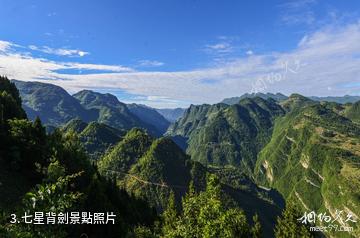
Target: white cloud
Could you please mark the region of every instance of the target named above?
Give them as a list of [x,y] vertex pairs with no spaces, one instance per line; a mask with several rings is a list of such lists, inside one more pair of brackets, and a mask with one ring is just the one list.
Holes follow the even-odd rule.
[[[18,53],[11,53],[11,49],[3,47],[6,52],[0,52],[0,75],[7,75],[12,78],[29,81],[41,79],[46,82],[56,84],[63,87],[71,92],[75,92],[82,89],[103,89],[122,90],[135,95],[143,95],[143,99],[133,100],[153,106],[170,107],[179,105],[185,106],[191,103],[215,103],[226,97],[237,96],[252,90],[254,83],[258,82],[265,83],[264,91],[275,92],[281,92],[288,94],[295,92],[307,95],[316,95],[321,96],[330,95],[359,94],[360,72],[360,21],[344,26],[331,26],[325,27],[303,37],[295,49],[287,52],[274,52],[267,54],[255,54],[250,57],[245,57],[219,64],[213,67],[196,69],[187,71],[164,72],[158,71],[147,72],[137,71],[121,66],[55,62]],[[65,69],[94,69],[112,71],[108,73],[80,74],[65,74],[58,71]],[[219,46],[214,48],[223,48]]]
[[84,51],[76,49],[67,49],[61,48],[57,49],[46,46],[39,47],[34,45],[30,45],[29,48],[30,49],[35,51],[39,51],[47,54],[51,54],[61,56],[78,57],[82,57],[89,54],[89,52]]
[[[93,70],[113,72],[132,72],[134,69],[118,65],[85,64],[73,62],[57,62],[42,58],[37,58],[32,56],[27,52],[20,52],[17,50],[26,48],[15,44],[11,42],[0,41],[0,73],[9,77],[21,80],[28,80],[62,79],[68,75],[55,72],[61,70],[75,69],[82,70]],[[37,47],[33,45],[26,47],[35,51]]]
[[163,66],[164,64],[164,63],[159,61],[153,60],[140,60],[139,62],[139,66],[146,67],[156,67]]
[[51,12],[47,14],[48,17],[52,17],[57,15],[57,13],[55,12]]
[[282,22],[288,25],[294,25],[305,24],[310,25],[314,23],[315,21],[315,16],[313,12],[311,11],[305,11],[307,12],[293,13],[287,13],[282,16],[281,19]]
[[0,52],[5,52],[10,49],[13,45],[11,42],[5,41],[0,40]]
[[209,53],[217,53],[215,54],[221,53],[219,54],[229,53],[233,52],[233,46],[228,42],[219,42],[221,43],[211,44],[207,44],[205,47],[205,51]]
[[111,65],[93,64],[75,63],[62,63],[63,67],[64,67],[67,69],[74,69],[93,70],[103,71],[120,72],[132,72],[135,71],[131,68],[123,66],[117,65]]
[[314,23],[316,19],[313,11],[312,8],[317,2],[316,0],[293,0],[279,5],[280,8],[282,12],[280,19],[284,24],[289,25],[296,25],[303,24],[310,25]]
[[251,50],[247,50],[249,51],[246,51],[246,55],[250,55],[249,56],[254,54],[255,53]]
[[283,8],[295,10],[300,8],[301,9],[305,7],[309,7],[307,6],[312,5],[318,2],[315,0],[293,0],[285,3],[278,5]]

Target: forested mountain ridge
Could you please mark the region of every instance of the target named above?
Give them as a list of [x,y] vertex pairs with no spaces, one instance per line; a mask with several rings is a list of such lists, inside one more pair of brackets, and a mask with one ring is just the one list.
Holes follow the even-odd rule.
[[155,127],[159,132],[162,136],[165,133],[168,128],[170,124],[170,122],[166,119],[164,117],[161,113],[158,112],[158,110],[144,105],[136,104],[132,103],[134,104],[128,104],[127,106],[131,113],[135,115],[139,118]]
[[[0,103],[2,115],[0,157],[0,191],[7,196],[0,203],[0,208],[6,208],[9,201],[14,202],[9,209],[22,205],[20,199],[31,189],[37,194],[36,185],[49,186],[59,177],[79,176],[75,190],[60,191],[66,194],[82,193],[86,196],[81,206],[93,209],[112,209],[122,214],[120,220],[129,215],[130,221],[121,222],[121,226],[100,231],[113,236],[122,232],[130,234],[148,234],[144,237],[168,237],[175,233],[181,237],[199,237],[194,234],[209,231],[208,221],[217,236],[221,238],[225,231],[234,232],[234,227],[246,237],[256,237],[248,223],[257,212],[265,237],[272,237],[276,219],[283,207],[283,197],[288,205],[294,203],[303,211],[312,209],[334,215],[334,210],[341,209],[356,214],[359,204],[359,135],[358,112],[359,102],[343,104],[315,101],[295,93],[280,102],[271,98],[247,97],[232,105],[222,103],[211,105],[193,105],[185,111],[183,116],[171,125],[166,134],[181,137],[188,142],[186,154],[168,137],[157,138],[152,135],[151,129],[160,129],[150,125],[150,129],[144,131],[145,124],[127,105],[120,102],[113,95],[84,91],[76,95],[78,103],[86,112],[91,111],[96,120],[84,121],[79,117],[71,118],[62,129],[46,134],[40,120],[28,121],[22,108],[19,93],[11,83],[2,78]],[[304,237],[311,237],[309,231],[293,220],[302,216],[288,207],[284,212],[284,229],[288,229],[286,222],[297,228],[287,232]],[[30,232],[26,227],[20,230],[4,228],[0,223],[0,232]],[[98,159],[97,166],[92,166],[83,148],[94,158]],[[52,103],[51,110],[69,99],[56,99],[60,104]],[[72,115],[63,109],[55,115]],[[221,210],[213,210],[215,204],[220,204]],[[30,154],[34,156],[26,161],[24,156]],[[354,234],[358,236],[359,228],[355,226]],[[349,233],[343,232],[341,237],[349,237]],[[160,218],[150,208],[155,207]],[[120,129],[108,124],[122,125]],[[133,210],[137,212],[131,215],[126,212]],[[136,110],[145,108],[134,105]],[[68,236],[69,230],[62,230]],[[187,221],[195,222],[190,226]],[[215,223],[223,225],[213,227]],[[94,228],[92,232],[101,232]],[[237,237],[233,233],[228,237]],[[158,226],[152,225],[155,220]]]
[[197,160],[206,165],[217,166],[224,166],[229,165],[238,167],[239,165],[251,176],[256,160],[257,154],[270,139],[273,121],[275,117],[283,115],[285,110],[272,99],[265,100],[259,97],[255,98],[248,98],[242,99],[238,104],[230,105],[223,104],[192,106],[185,112],[183,117],[172,125],[166,134],[174,136],[179,135],[187,138],[188,146],[187,151],[191,156],[193,160]]
[[126,132],[126,131],[113,128],[105,124],[96,122],[95,121],[88,123],[83,122],[79,119],[73,119],[66,124],[62,129],[66,132],[75,131],[78,135],[79,139],[82,143],[86,152],[87,152],[91,159],[97,160],[112,146],[113,146],[122,139]]
[[[302,107],[295,108],[283,117],[277,119],[271,140],[261,151],[257,160],[255,172],[255,176],[258,183],[275,188],[283,195],[286,200],[296,202],[305,210],[313,210],[319,212],[327,212],[334,216],[336,209],[345,211],[359,218],[360,196],[360,185],[359,181],[360,169],[359,163],[360,159],[360,126],[330,109],[324,104],[315,104]],[[359,226],[352,233],[355,237],[360,234]],[[349,234],[345,233],[338,237],[348,237]]]
[[80,103],[63,89],[55,85],[37,82],[27,82],[16,80],[12,80],[18,89],[22,98],[23,106],[29,118],[33,120],[38,116],[40,117],[44,124],[46,124],[57,127],[62,125],[74,118],[79,118],[86,122],[96,120],[96,114],[88,111],[82,107]]
[[[225,103],[230,105],[238,103],[241,99],[245,98],[249,98],[260,97],[264,99],[272,98],[273,99],[279,102],[286,100],[289,97],[285,95],[280,93],[272,94],[274,93],[245,93],[245,94],[239,97],[233,97],[222,100],[222,103]],[[352,103],[354,103],[360,100],[360,96],[354,96],[346,95],[344,96],[327,96],[323,97],[313,96],[309,96],[308,98],[314,101],[325,102],[333,102],[341,104]]]
[[[173,188],[178,202],[187,190],[191,177],[192,162],[188,156],[170,139],[165,137],[159,139],[155,139],[145,132],[139,129],[132,129],[125,135],[124,139],[115,146],[112,151],[100,160],[98,164],[101,173],[110,176],[116,176],[119,183],[133,193],[138,195],[147,197],[160,211],[166,209],[167,199]],[[195,181],[200,181],[204,184],[205,170],[195,164],[194,169],[199,168],[202,174],[196,174]],[[193,173],[198,173],[194,170]]]
[[140,127],[145,128],[151,133],[158,136],[162,134],[157,131],[155,127],[150,124],[143,121],[135,115],[131,113],[126,104],[121,102],[113,95],[108,93],[104,94],[96,92],[89,90],[83,90],[73,95],[73,97],[77,99],[83,107],[90,111],[95,112],[97,116],[97,121],[111,126],[118,129],[123,129],[128,130],[134,127]]
[[[358,119],[359,112],[358,108],[359,102],[354,103],[340,104],[333,102],[318,102],[298,94],[293,94],[279,103],[271,99],[253,98],[246,98],[235,104],[228,106],[221,104],[192,106],[184,114],[182,118],[169,127],[168,134],[184,136],[188,144],[187,151],[193,159],[199,161],[210,168],[214,166],[224,169],[229,165],[244,169],[243,164],[229,163],[226,159],[235,157],[229,152],[233,151],[238,153],[252,151],[248,158],[252,159],[253,164],[245,167],[248,175],[254,174],[256,183],[268,187],[274,188],[280,192],[288,202],[294,202],[304,210],[314,210],[318,212],[328,211],[334,216],[336,208],[342,209],[359,217],[358,210],[360,206],[359,195],[360,188],[358,183],[360,154],[360,139]],[[261,128],[268,129],[266,134],[260,134],[265,141],[261,142],[257,140],[251,129],[236,131],[234,125],[243,128],[256,128],[256,132],[261,132]],[[264,108],[264,101],[270,106],[263,111],[255,108]],[[242,120],[247,115],[251,115],[252,120]],[[238,145],[243,147],[231,149],[232,145]],[[348,237],[350,233],[345,233],[340,237]],[[271,117],[263,112],[273,112]],[[225,163],[219,163],[219,158],[225,160]],[[242,140],[251,143],[243,145]],[[359,228],[356,229],[355,235],[359,233]]]
[[[40,117],[44,124],[50,127],[57,127],[62,126],[73,119],[79,119],[85,122],[95,121],[109,125],[120,130],[124,129],[128,130],[134,127],[139,127],[147,129],[150,133],[156,136],[162,135],[167,128],[169,123],[154,109],[144,108],[142,106],[132,105],[129,106],[119,101],[114,95],[97,93],[89,90],[84,90],[73,95],[68,94],[65,90],[58,86],[46,83],[32,82],[28,82],[12,80],[18,88],[23,99],[23,106],[29,118],[34,120],[36,116]],[[133,108],[133,112],[128,108]]]
[[[133,129],[127,133],[122,141],[115,146],[112,151],[103,157],[98,163],[99,171],[104,175],[110,177],[116,177],[118,186],[125,188],[127,191],[140,197],[146,197],[148,201],[160,211],[164,210],[168,203],[168,198],[171,193],[174,193],[175,202],[177,206],[181,206],[181,200],[190,187],[191,180],[196,191],[202,191],[205,187],[207,174],[215,174],[219,176],[224,197],[224,201],[232,201],[231,204],[235,204],[245,210],[246,216],[250,219],[254,214],[258,214],[261,222],[264,226],[264,229],[271,238],[274,225],[274,217],[280,214],[281,207],[274,203],[270,194],[266,191],[258,188],[248,178],[238,171],[231,171],[209,170],[196,161],[192,161],[190,157],[183,152],[171,139],[165,137],[158,139],[153,138],[143,131],[139,129]],[[237,177],[237,181],[231,180]]]
[[199,127],[203,126],[209,116],[210,118],[212,114],[216,113],[223,108],[229,107],[225,104],[216,104],[212,105],[206,104],[201,105],[192,105],[187,109],[185,111],[182,117],[170,125],[166,134],[174,136],[177,135],[185,137],[189,137],[194,130]]
[[[63,133],[57,130],[50,134],[46,134],[45,129],[38,118],[32,122],[27,119],[25,113],[21,107],[21,100],[16,86],[6,78],[0,76],[0,106],[1,110],[0,125],[0,190],[1,194],[0,205],[0,237],[7,237],[11,238],[20,237],[79,237],[82,233],[89,234],[95,237],[124,237],[128,234],[133,232],[137,225],[151,226],[157,217],[156,213],[143,200],[130,195],[123,190],[118,189],[113,182],[99,175],[96,168],[92,166],[75,134],[71,133]],[[56,213],[74,211],[105,212],[112,211],[117,216],[116,223],[96,227],[76,225],[67,226],[55,225],[46,225],[36,226],[19,221],[26,211],[28,215],[40,212],[52,212]],[[10,214],[16,214],[19,220],[16,224],[10,224]]]
[[221,102],[229,105],[236,104],[242,99],[247,98],[252,98],[259,97],[264,99],[268,99],[271,98],[279,102],[280,102],[287,99],[288,97],[283,94],[279,93],[274,94],[270,93],[246,93],[239,97],[235,97],[227,98],[221,101]]
[[182,108],[167,109],[165,108],[163,109],[156,109],[165,119],[172,123],[174,122],[183,116],[183,114],[186,109]]

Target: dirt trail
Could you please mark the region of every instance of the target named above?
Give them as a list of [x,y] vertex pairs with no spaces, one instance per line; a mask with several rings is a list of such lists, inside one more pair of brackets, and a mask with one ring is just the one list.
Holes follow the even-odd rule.
[[187,188],[186,186],[174,185],[168,185],[165,183],[164,182],[162,183],[153,182],[144,180],[134,175],[127,173],[118,171],[110,170],[105,170],[107,171],[124,175],[134,179],[142,183],[151,185],[156,186],[170,188]]

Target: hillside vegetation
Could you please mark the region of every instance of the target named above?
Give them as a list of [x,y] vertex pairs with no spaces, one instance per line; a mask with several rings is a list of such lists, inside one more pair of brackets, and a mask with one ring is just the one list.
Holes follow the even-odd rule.
[[[296,221],[306,211],[326,212],[334,218],[338,209],[359,218],[360,202],[360,145],[359,102],[342,104],[325,100],[353,100],[353,97],[311,99],[298,94],[287,96],[280,94],[248,94],[216,104],[192,105],[181,114],[175,111],[162,111],[175,121],[171,124],[156,110],[142,105],[122,103],[113,95],[84,90],[72,96],[59,87],[48,84],[14,81],[0,77],[0,191],[3,196],[0,202],[0,237],[53,237],[54,232],[60,237],[80,236],[83,232],[99,237],[223,237],[278,237],[315,237],[308,227]],[[118,224],[114,226],[87,226],[51,227],[47,230],[42,227],[33,227],[23,224],[16,226],[9,224],[7,218],[11,212],[34,211],[32,201],[39,201],[34,208],[44,210],[69,211],[73,210],[114,211],[118,216]],[[358,237],[360,233],[358,224],[344,224],[354,227],[354,232],[328,232],[323,235],[330,237]],[[51,130],[45,131],[41,117]],[[44,196],[44,191],[50,191],[49,195]]]
[[72,131],[76,132],[86,152],[87,152],[91,159],[97,160],[111,147],[121,140],[124,135],[125,135],[126,131],[113,128],[105,124],[96,122],[95,121],[88,123],[86,123],[78,119],[73,119],[66,124],[62,129],[66,132],[70,132]]
[[270,139],[273,122],[276,117],[284,114],[284,110],[272,99],[266,100],[259,98],[248,98],[242,99],[239,103],[230,106],[223,104],[193,106],[189,108],[181,119],[173,124],[168,131],[168,135],[179,135],[189,139],[187,141],[188,145],[187,152],[191,155],[192,159],[198,161],[207,166],[230,166],[241,167],[251,176],[256,160],[257,154]]
[[89,122],[96,121],[120,130],[128,130],[134,127],[140,127],[149,131],[152,135],[159,136],[163,134],[167,128],[169,122],[158,113],[155,109],[145,108],[140,105],[127,105],[121,102],[114,96],[110,94],[103,94],[88,90],[81,91],[72,96],[59,86],[44,83],[34,82],[28,82],[13,80],[18,89],[23,100],[23,106],[29,119],[33,120],[38,116],[49,129],[52,130],[57,127],[63,126],[73,119],[79,119],[87,123]]
[[[351,213],[359,218],[360,198],[360,168],[359,164],[360,158],[360,127],[356,124],[323,105],[318,104],[301,107],[297,106],[299,101],[286,102],[294,109],[283,117],[276,120],[274,131],[271,140],[260,153],[256,165],[255,174],[257,181],[261,184],[275,188],[284,196],[286,200],[296,202],[304,210],[312,210],[320,212],[329,212],[334,218],[336,209]],[[352,235],[359,236],[359,226]],[[347,237],[348,233],[344,233],[342,237]]]

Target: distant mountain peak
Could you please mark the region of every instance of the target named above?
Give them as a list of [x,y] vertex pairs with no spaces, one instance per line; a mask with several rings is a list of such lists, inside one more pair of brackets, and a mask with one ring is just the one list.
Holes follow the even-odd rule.
[[265,99],[273,98],[275,101],[279,101],[279,102],[287,99],[287,96],[284,95],[280,93],[272,94],[274,93],[246,93],[239,97],[233,97],[224,99],[224,100],[221,102],[229,105],[238,103],[241,100],[245,98],[253,98],[257,97]]
[[82,90],[72,96],[79,100],[81,104],[86,105],[94,105],[107,104],[113,106],[117,106],[119,105],[124,106],[125,104],[119,101],[117,97],[109,93],[105,93],[105,94],[97,92],[90,90]]

